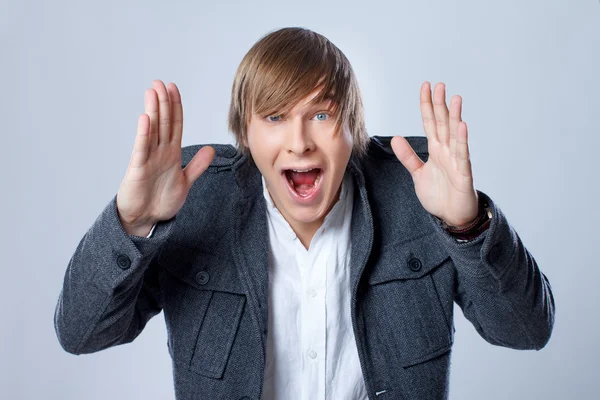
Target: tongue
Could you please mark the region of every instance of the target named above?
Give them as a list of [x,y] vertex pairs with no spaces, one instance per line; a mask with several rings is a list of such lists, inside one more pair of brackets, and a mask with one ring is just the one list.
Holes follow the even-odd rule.
[[288,176],[292,181],[294,185],[294,189],[301,195],[305,196],[311,193],[314,189],[314,185],[318,175],[319,171],[318,169],[314,169],[307,172],[302,172],[288,171]]
[[314,185],[315,182],[318,175],[318,169],[314,169],[307,172],[300,172],[290,171],[289,174],[290,178],[296,186],[301,185]]

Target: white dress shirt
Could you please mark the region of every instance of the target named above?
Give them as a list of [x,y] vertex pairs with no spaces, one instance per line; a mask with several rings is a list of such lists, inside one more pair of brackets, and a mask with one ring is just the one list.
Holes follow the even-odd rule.
[[351,247],[350,230],[353,201],[353,183],[350,175],[346,174],[338,200],[312,239],[308,251],[304,246],[273,203],[263,179],[263,193],[266,199],[269,231],[269,313],[266,366],[265,370],[263,400],[326,400],[340,399],[359,400],[368,399],[360,365],[350,315],[350,281],[349,264]]
[[[262,178],[263,193],[267,203],[267,214],[269,230],[269,289],[267,353],[262,400],[368,400],[367,393],[362,374],[350,314],[350,298],[351,294],[349,265],[351,248],[350,227],[353,204],[353,181],[347,172],[342,183],[340,197],[312,239],[307,251],[274,204]],[[151,237],[155,224],[147,237]]]

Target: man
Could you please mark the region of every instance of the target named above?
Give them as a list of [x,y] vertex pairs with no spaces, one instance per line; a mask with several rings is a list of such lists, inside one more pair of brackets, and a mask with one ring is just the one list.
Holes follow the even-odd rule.
[[447,110],[444,84],[437,85],[432,96],[428,81],[421,88],[421,109],[426,137],[368,137],[364,124],[362,102],[354,73],[345,55],[323,36],[303,28],[284,28],[262,37],[243,58],[233,84],[229,123],[238,145],[181,146],[183,115],[178,87],[155,81],[145,97],[146,112],[140,116],[131,162],[119,190],[79,244],[70,262],[55,313],[55,328],[61,345],[72,354],[90,353],[135,340],[151,317],[164,310],[177,399],[440,399],[448,397],[450,355],[454,337],[453,300],[457,303],[482,337],[492,344],[517,349],[541,349],[549,342],[554,322],[554,301],[550,284],[497,205],[484,193],[474,189],[467,139],[467,126],[461,119],[461,97],[454,96]]

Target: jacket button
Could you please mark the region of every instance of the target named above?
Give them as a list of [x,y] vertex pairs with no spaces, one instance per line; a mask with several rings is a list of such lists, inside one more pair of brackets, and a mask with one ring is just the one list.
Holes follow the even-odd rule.
[[127,255],[121,254],[117,257],[117,263],[120,268],[124,270],[129,268],[131,264],[131,260],[130,259]]
[[418,271],[421,269],[422,265],[421,261],[417,258],[411,258],[408,262],[408,264],[409,268],[413,271]]
[[201,285],[202,285],[206,284],[209,280],[209,274],[205,271],[201,271],[197,273],[196,277],[196,281]]

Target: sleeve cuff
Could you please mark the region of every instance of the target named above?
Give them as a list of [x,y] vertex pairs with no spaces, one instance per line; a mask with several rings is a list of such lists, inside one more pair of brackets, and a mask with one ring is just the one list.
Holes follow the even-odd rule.
[[430,219],[434,225],[442,244],[447,250],[460,271],[474,277],[485,277],[490,275],[498,281],[504,276],[514,254],[517,244],[516,232],[511,228],[506,218],[500,209],[488,195],[478,190],[478,195],[483,197],[488,202],[492,217],[488,228],[473,239],[466,241],[459,241],[443,228],[440,220],[433,215],[428,213]]
[[92,268],[93,282],[104,291],[112,290],[125,280],[143,270],[148,264],[150,259],[154,257],[168,237],[176,221],[176,216],[167,221],[160,221],[156,224],[151,237],[143,237],[127,234],[120,221],[117,210],[115,194],[109,203],[100,214],[84,239],[85,256],[90,260],[82,263],[88,268]]

